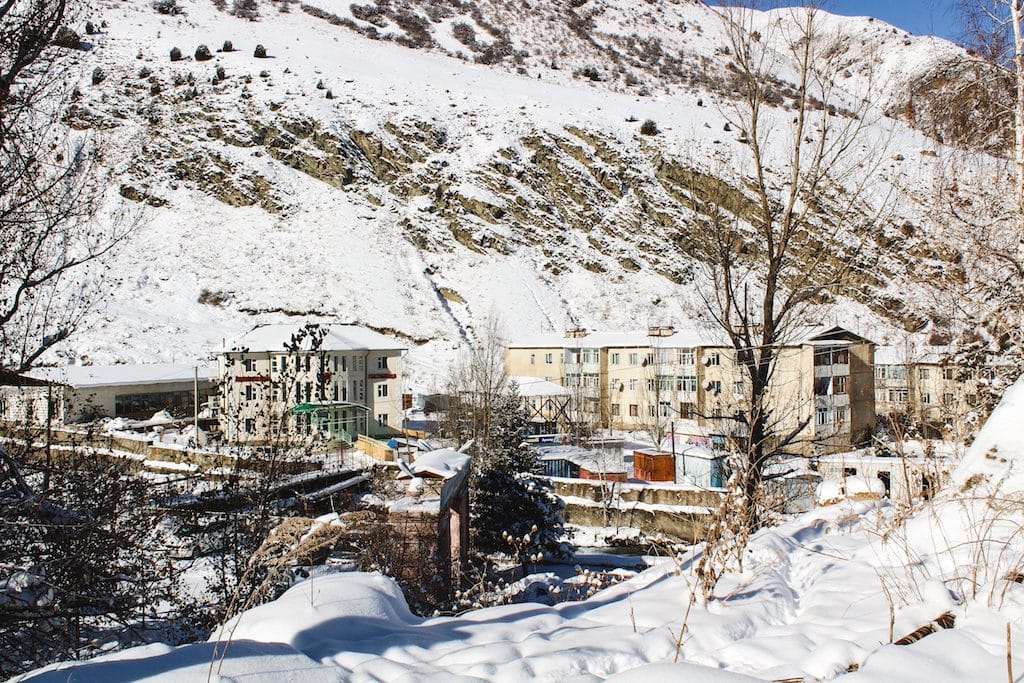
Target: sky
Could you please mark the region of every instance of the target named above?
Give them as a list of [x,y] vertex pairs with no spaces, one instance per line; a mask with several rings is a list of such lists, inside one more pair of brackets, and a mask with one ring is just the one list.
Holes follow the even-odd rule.
[[954,40],[958,39],[960,31],[953,8],[954,0],[832,0],[824,6],[828,11],[839,14],[873,16],[918,35],[931,34]]
[[[960,31],[953,8],[957,0],[820,0],[824,9],[833,13],[854,16],[872,16],[917,35],[933,34],[955,41],[960,38]],[[790,4],[783,0],[773,0],[770,4],[774,6]],[[717,4],[715,0],[711,0],[710,4]]]

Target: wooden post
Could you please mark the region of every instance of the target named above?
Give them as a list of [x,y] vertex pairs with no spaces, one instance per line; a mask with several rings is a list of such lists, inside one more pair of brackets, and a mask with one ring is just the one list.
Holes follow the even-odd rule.
[[1012,657],[1011,625],[1010,621],[1006,621],[1006,660],[1008,683],[1014,683]]

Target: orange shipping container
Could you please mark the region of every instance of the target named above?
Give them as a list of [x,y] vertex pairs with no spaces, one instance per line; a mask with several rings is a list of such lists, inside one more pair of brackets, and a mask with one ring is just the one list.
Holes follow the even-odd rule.
[[673,482],[675,478],[675,464],[672,454],[653,451],[636,450],[633,455],[634,473],[635,478],[651,482],[656,481]]

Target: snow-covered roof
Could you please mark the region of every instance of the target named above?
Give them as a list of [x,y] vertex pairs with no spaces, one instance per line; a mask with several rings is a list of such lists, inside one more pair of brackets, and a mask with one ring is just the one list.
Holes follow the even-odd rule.
[[[732,346],[722,330],[711,327],[691,326],[674,330],[672,334],[664,336],[651,336],[648,331],[588,332],[583,336],[570,337],[557,333],[540,333],[519,338],[510,344],[510,348],[562,348],[566,349],[585,348],[687,348]],[[858,341],[864,338],[842,327],[823,325],[812,325],[800,329],[793,336],[794,344],[834,345]]]
[[[408,466],[414,476],[424,476],[445,479],[451,479],[461,472],[469,464],[470,456],[450,448],[432,451],[417,457],[415,461]],[[403,471],[398,475],[399,479],[412,478],[408,473]]]
[[621,457],[614,457],[602,452],[586,449],[571,445],[555,445],[537,447],[540,461],[559,460],[565,460],[592,472],[607,473],[623,473],[629,471]]
[[78,388],[190,382],[194,381],[197,370],[199,381],[210,381],[215,375],[215,370],[208,365],[174,364],[155,363],[135,365],[112,365],[106,366],[92,365],[86,366],[76,365],[36,368],[27,372],[26,376]]
[[948,346],[940,346],[905,344],[897,345],[881,345],[876,347],[874,359],[875,365],[937,364],[941,364],[948,361],[952,354],[952,349]]
[[[359,325],[330,324],[324,326],[328,331],[318,349],[325,351],[361,351],[365,350],[402,351],[406,350],[406,346],[383,334]],[[238,351],[247,350],[252,352],[281,351],[294,343],[293,339],[304,327],[300,325],[275,324],[260,326],[226,343],[220,351]],[[299,350],[309,350],[310,343],[308,335],[300,345]]]
[[673,334],[666,336],[650,336],[647,331],[597,332],[589,332],[582,336],[574,337],[567,337],[559,333],[543,333],[526,336],[516,340],[509,346],[513,348],[621,348],[650,347],[685,348],[703,346],[716,346],[726,343],[724,336],[716,330],[704,328],[677,329]]
[[525,376],[509,376],[507,379],[517,384],[518,392],[521,397],[527,397],[567,396],[571,394],[570,390],[554,382],[535,377]]

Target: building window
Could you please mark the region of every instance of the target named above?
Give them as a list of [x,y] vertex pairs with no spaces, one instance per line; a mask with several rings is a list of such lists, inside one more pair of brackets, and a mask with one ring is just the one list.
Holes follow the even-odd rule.
[[737,381],[733,383],[733,393],[736,395],[743,395],[745,392],[744,383],[741,381]]
[[610,405],[610,412],[612,416],[620,416],[620,404],[615,403]]
[[720,366],[720,353],[716,352],[710,354],[706,356],[706,365],[711,366]]
[[628,387],[630,391],[636,391],[638,387],[638,379],[634,378],[628,379]]
[[611,361],[610,361],[612,365],[619,365],[620,363],[620,353],[616,352],[611,354]]
[[832,394],[848,394],[848,376],[834,376],[832,379]]
[[303,366],[305,371],[308,372],[311,370],[312,364],[312,356],[308,354],[304,356],[304,361]]
[[677,377],[677,389],[682,392],[688,392],[692,393],[697,391],[697,375],[684,375]]
[[347,356],[340,356],[340,368],[342,372],[346,372],[347,370]]
[[632,417],[636,417],[639,415],[638,408],[638,404],[629,404],[629,415]]
[[530,363],[531,365],[535,365],[536,361],[536,354],[531,352],[530,357]]
[[355,392],[358,398],[356,399],[362,402],[365,401],[365,381],[361,379],[355,383]]
[[312,383],[307,381],[304,385],[304,398],[305,402],[309,403],[312,399]]
[[380,398],[387,397],[388,395],[388,385],[383,383],[377,385],[376,395]]
[[648,378],[646,381],[646,387],[647,391],[651,392],[655,391],[656,384],[654,378]]
[[553,354],[551,353],[546,353],[544,357],[545,364],[552,364],[553,362]]
[[278,369],[278,360],[276,356],[271,358],[271,372],[276,372]]
[[922,393],[921,396],[921,403],[925,405],[927,405],[931,404],[931,397],[929,393]]
[[652,405],[648,405],[648,416],[651,417],[656,417],[657,413],[656,406]]
[[583,386],[589,388],[599,388],[600,384],[600,374],[588,373],[583,375]]
[[249,434],[254,434],[256,430],[254,418],[247,418],[244,420],[243,431]]
[[844,424],[847,419],[847,408],[844,406],[834,408],[833,414],[835,424]]
[[250,401],[254,400],[255,396],[254,387],[250,382],[245,385],[245,389],[244,393],[246,401]]
[[952,367],[944,367],[942,370],[942,378],[945,380],[956,380],[956,369]]
[[364,371],[365,363],[365,358],[361,356],[355,356],[353,359],[353,370],[356,372],[360,372]]
[[635,352],[629,354],[629,365],[639,365],[639,354]]
[[823,426],[829,424],[830,412],[828,408],[817,408],[815,415],[815,421],[817,426]]
[[684,366],[691,366],[695,364],[695,353],[694,349],[677,349],[677,364]]
[[884,379],[886,374],[886,367],[880,365],[876,366],[874,371],[875,379]]
[[659,412],[661,417],[669,417],[671,411],[671,407],[670,403],[666,402],[659,402]]
[[243,360],[243,367],[246,372],[254,372],[256,367],[256,359],[247,358]]
[[954,397],[953,393],[948,392],[943,394],[943,404],[947,406],[952,405],[954,401]]
[[907,378],[907,367],[902,365],[889,365],[885,367],[885,379],[906,380]]
[[385,412],[377,415],[377,420],[378,426],[383,427],[387,426],[388,422],[388,416]]
[[664,375],[657,378],[659,392],[671,392],[676,379],[670,375]]
[[849,363],[849,352],[848,348],[842,347],[824,347],[826,348],[816,349],[814,355],[814,366],[840,365]]
[[888,389],[888,402],[893,403],[903,403],[908,402],[909,394],[907,389]]
[[579,350],[565,350],[565,364],[575,364],[579,363]]
[[377,369],[385,370],[388,369],[388,358],[385,356],[381,356],[377,358]]
[[925,380],[930,379],[930,368],[925,367],[921,367],[918,372],[919,376],[919,379]]
[[694,419],[696,416],[696,404],[689,402],[683,402],[679,404],[679,414],[682,419]]
[[708,389],[713,393],[718,395],[721,391],[721,381],[717,380],[708,382]]
[[655,354],[652,350],[645,355],[644,363],[644,367],[653,365],[655,362]]
[[583,349],[581,354],[583,363],[599,363],[599,349]]

